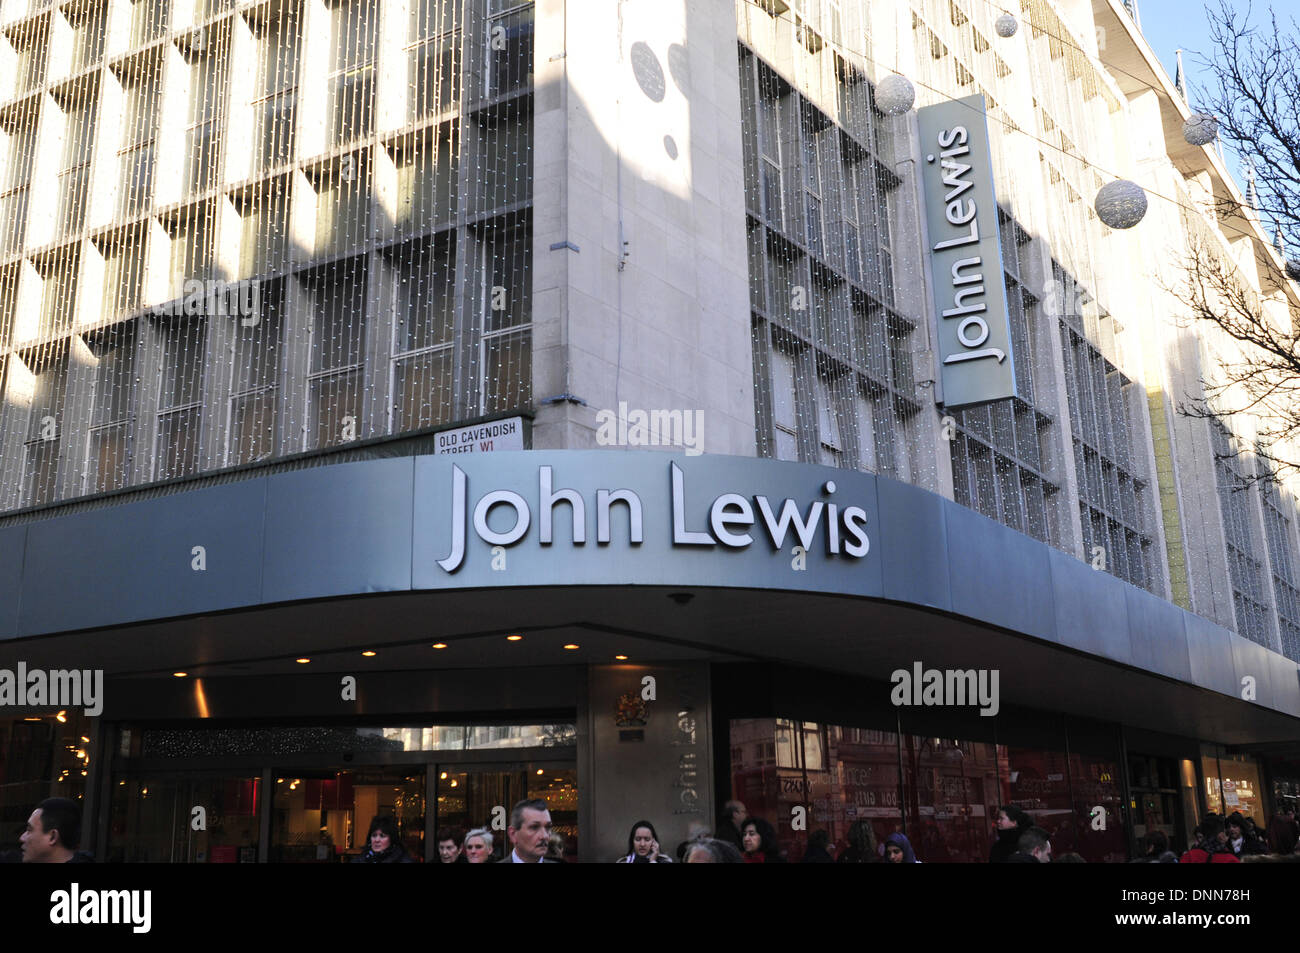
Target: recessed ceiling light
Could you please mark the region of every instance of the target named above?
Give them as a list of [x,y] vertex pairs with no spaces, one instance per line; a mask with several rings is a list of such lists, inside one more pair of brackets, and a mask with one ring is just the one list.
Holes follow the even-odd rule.
[[376,651],[371,650],[367,650],[360,653],[366,657],[372,657],[377,655]]
[[544,773],[544,769],[537,769],[536,773],[537,775],[541,775]]
[[574,643],[564,644],[563,648],[567,650],[575,650],[581,647],[577,644]]
[[187,677],[188,673],[181,671],[179,672],[173,672],[173,676],[178,678],[183,677]]
[[435,649],[443,649],[447,648],[447,643],[438,642],[440,643],[435,643],[431,646]]
[[628,656],[620,654],[615,656],[615,660],[627,660]]
[[523,639],[522,635],[516,635],[510,635],[506,637],[508,641],[519,641]]
[[306,664],[312,661],[308,658],[299,658],[295,660],[299,664]]

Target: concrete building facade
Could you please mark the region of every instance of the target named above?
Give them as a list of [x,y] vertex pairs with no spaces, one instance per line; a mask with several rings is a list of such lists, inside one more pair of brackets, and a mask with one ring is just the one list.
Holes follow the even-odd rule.
[[[1188,146],[1181,130],[1191,111],[1120,2],[1022,0],[1011,37],[994,26],[1003,8],[980,0],[262,0],[33,0],[0,9],[0,668],[104,670],[104,710],[69,720],[68,705],[8,702],[4,823],[46,790],[83,796],[93,848],[112,859],[323,861],[353,855],[371,813],[398,816],[410,851],[433,858],[439,830],[481,826],[524,794],[547,798],[571,858],[613,860],[637,817],[652,817],[673,846],[733,796],[771,819],[790,852],[818,825],[842,845],[855,821],[908,831],[924,860],[982,860],[998,803],[1019,803],[1090,860],[1124,860],[1153,828],[1183,839],[1204,810],[1265,814],[1300,793],[1300,586],[1294,486],[1257,481],[1256,422],[1179,414],[1233,359],[1235,344],[1189,322],[1179,267],[1197,242],[1232,262],[1262,307],[1284,325],[1300,314],[1300,291],[1214,146]],[[936,107],[987,129],[1000,265],[1015,396],[958,407],[945,402],[930,166],[916,110]],[[1001,672],[997,710],[891,702],[890,678],[913,667]],[[1140,184],[1150,207],[1136,228],[1110,230],[1093,207],[1100,187],[1120,177]],[[167,811],[194,801],[224,822],[203,839],[171,829]],[[906,76],[916,108],[882,109],[881,81]]]

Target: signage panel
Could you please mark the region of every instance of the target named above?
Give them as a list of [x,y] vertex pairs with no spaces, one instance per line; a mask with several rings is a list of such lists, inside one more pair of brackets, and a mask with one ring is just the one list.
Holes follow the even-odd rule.
[[1011,398],[1016,392],[1015,379],[984,98],[977,95],[918,109],[922,160],[921,175],[928,227],[932,288],[936,312],[943,405],[952,409]]

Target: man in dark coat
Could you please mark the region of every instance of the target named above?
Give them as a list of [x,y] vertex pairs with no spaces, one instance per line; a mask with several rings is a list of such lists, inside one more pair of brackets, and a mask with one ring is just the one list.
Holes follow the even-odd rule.
[[89,854],[77,850],[81,831],[81,807],[71,799],[54,797],[47,799],[39,804],[29,818],[25,832],[20,837],[22,860],[26,863],[89,863],[94,861]]
[[830,838],[827,830],[816,830],[810,835],[802,863],[831,863],[835,862],[828,849]]
[[748,816],[746,807],[741,801],[731,800],[724,805],[723,811],[720,815],[715,833],[715,838],[731,844],[743,853],[742,828]]

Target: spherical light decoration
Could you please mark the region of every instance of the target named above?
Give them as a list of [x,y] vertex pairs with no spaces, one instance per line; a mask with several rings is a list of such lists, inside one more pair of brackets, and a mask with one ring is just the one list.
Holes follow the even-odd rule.
[[1007,38],[1014,36],[1018,30],[1018,20],[1012,13],[1004,13],[995,20],[995,30],[1000,37]]
[[1095,202],[1095,209],[1098,215],[1105,224],[1114,229],[1127,229],[1136,225],[1144,218],[1148,205],[1147,198],[1142,188],[1132,181],[1126,180],[1117,180],[1104,186],[1099,190]]
[[914,85],[905,77],[895,73],[882,79],[876,87],[875,96],[877,106],[882,113],[888,116],[902,115],[910,110],[914,104],[916,95]]
[[1183,130],[1184,137],[1187,142],[1195,146],[1202,146],[1214,141],[1218,133],[1218,119],[1211,114],[1198,112],[1192,114],[1184,125]]

